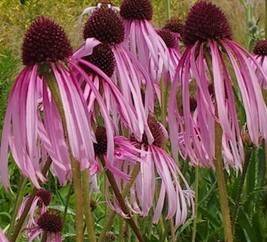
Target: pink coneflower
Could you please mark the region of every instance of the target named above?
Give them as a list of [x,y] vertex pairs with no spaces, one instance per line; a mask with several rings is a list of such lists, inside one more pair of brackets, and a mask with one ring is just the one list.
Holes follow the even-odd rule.
[[[29,227],[30,226],[34,224],[35,224],[36,214],[42,214],[46,212],[47,210],[48,205],[50,204],[51,198],[51,193],[48,191],[44,189],[39,189],[36,193],[34,199],[33,199],[31,207],[29,211],[29,218],[27,223]],[[19,219],[21,216],[29,199],[30,199],[30,196],[26,196],[23,200],[17,215],[17,219]]]
[[[122,46],[122,43],[124,39],[124,28],[123,23],[118,14],[111,9],[107,8],[101,8],[93,12],[94,13],[89,17],[84,29],[84,34],[85,44],[72,56],[81,64],[87,67],[88,78],[98,86],[98,88],[103,87],[104,91],[105,100],[110,101],[115,100],[119,97],[114,90],[118,93],[116,86],[118,86],[124,98],[119,101],[122,103],[124,99],[128,104],[129,111],[133,108],[138,120],[130,118],[134,130],[139,130],[137,138],[141,139],[142,135],[144,131],[149,132],[147,127],[146,120],[148,113],[154,109],[154,100],[155,102],[153,84],[148,75],[140,64],[133,55]],[[103,71],[92,70],[90,63],[94,64]],[[85,92],[89,98],[90,89],[85,84]],[[145,99],[143,104],[142,96],[142,92],[144,92]],[[109,105],[112,109],[111,112],[114,113],[114,107]]]
[[1,230],[0,228],[0,242],[9,242],[5,235]]
[[[123,136],[115,136],[114,139],[115,148],[114,151],[114,167],[112,168],[113,174],[115,174],[118,179],[120,179],[128,181],[130,178],[129,174],[128,176],[128,171],[123,171],[125,170],[121,169],[121,165],[126,161],[132,163],[130,164],[135,164],[136,162],[140,162],[140,156],[142,152],[133,145],[130,140]],[[107,145],[106,128],[99,126],[96,130],[96,139],[97,143],[94,144],[96,159],[104,159],[106,165],[105,169],[110,167],[106,167],[109,163],[108,159],[106,155],[107,149]]]
[[178,45],[178,50],[180,55],[183,51],[183,48],[182,37],[184,29],[184,25],[180,19],[176,17],[174,17],[167,21],[168,22],[164,25],[163,29],[166,30],[171,31],[173,35],[175,35]]
[[150,22],[152,18],[153,13],[152,4],[150,0],[123,0],[120,9],[120,14],[124,20],[125,30],[125,45],[132,52],[136,55],[138,59],[146,69],[152,78],[154,82],[159,82],[163,71],[168,68],[168,52],[166,46],[164,42],[158,35],[156,31]]
[[[163,207],[167,207],[167,219],[174,219],[176,227],[184,223],[189,213],[188,211],[189,207],[193,207],[193,199],[194,195],[173,158],[162,148],[167,138],[167,132],[163,126],[150,115],[148,119],[148,123],[154,138],[153,144],[149,144],[145,135],[143,137],[142,142],[139,142],[134,139],[131,139],[134,145],[143,152],[141,157],[140,168],[140,172],[136,180],[135,184],[132,188],[128,200],[129,203],[133,212],[137,213],[143,216],[147,216],[152,207],[154,209],[153,222],[157,223],[163,211]],[[132,164],[126,161],[121,166],[123,171],[127,171],[132,169]],[[159,195],[157,192],[157,186],[160,190]]]
[[180,51],[179,50],[179,46],[178,39],[174,33],[167,29],[162,29],[157,31],[158,34],[162,39],[165,43],[167,47],[169,54],[169,67],[163,75],[164,75],[164,80],[169,81],[173,80],[175,75],[176,69],[178,65],[181,55]]
[[[231,64],[240,92],[243,101],[249,135],[254,144],[258,145],[261,137],[267,138],[267,127],[265,124],[267,116],[267,112],[256,74],[254,68],[251,64],[253,58],[250,54],[231,39],[231,31],[227,19],[220,9],[211,3],[204,1],[199,1],[191,8],[186,21],[183,34],[183,41],[186,46],[185,51],[180,61],[170,96],[168,118],[170,130],[170,136],[174,155],[177,155],[179,141],[178,137],[182,134],[187,156],[194,165],[199,164],[198,153],[201,150],[205,152],[208,160],[214,158],[214,127],[215,122],[219,122],[222,128],[223,132],[222,142],[224,159],[226,167],[230,166],[236,169],[242,169],[242,165],[244,160],[244,152],[243,148],[235,103],[235,98],[232,85],[232,79],[228,65]],[[190,112],[190,101],[191,93],[189,90],[190,85],[195,85],[195,97],[197,101],[197,106],[198,114],[197,119],[194,118],[195,112]],[[177,105],[176,94],[178,88],[181,88],[183,105],[183,119],[179,118]],[[211,95],[210,88],[212,84],[214,88],[214,95]]]
[[[261,40],[256,43],[256,45],[253,51],[255,55],[256,62],[262,67],[262,70],[257,69],[257,73],[259,76],[260,85],[264,88],[266,89],[267,87],[267,77],[266,79],[267,73],[267,40]],[[262,72],[263,70],[263,74]]]
[[32,227],[28,228],[28,234],[29,240],[30,242],[39,237],[39,238],[42,237],[42,241],[53,242],[60,242],[62,241],[61,234],[63,227],[63,222],[58,212],[54,211],[49,211],[42,213],[32,226]]
[[[43,147],[51,157],[54,165],[62,168],[66,167],[63,163],[69,163],[69,152],[66,153],[67,146],[62,125],[62,121],[49,87],[49,83],[55,82],[58,87],[66,121],[67,134],[71,151],[73,157],[80,162],[81,169],[85,169],[89,167],[94,158],[94,150],[93,145],[94,135],[91,130],[89,115],[82,92],[73,74],[80,70],[73,64],[69,62],[68,58],[72,53],[72,49],[63,29],[58,25],[46,17],[39,17],[32,23],[25,36],[22,49],[22,59],[25,67],[21,72],[15,82],[10,94],[9,101],[6,113],[3,131],[0,154],[0,178],[5,187],[9,187],[8,170],[8,153],[9,147],[17,165],[23,174],[31,180],[36,187],[39,187],[39,181],[45,180],[41,172],[41,162]],[[95,94],[100,106],[100,111],[107,127],[108,137],[108,154],[111,161],[113,154],[113,134],[110,121],[103,101],[94,88],[92,90]],[[69,69],[67,65],[72,66]]]

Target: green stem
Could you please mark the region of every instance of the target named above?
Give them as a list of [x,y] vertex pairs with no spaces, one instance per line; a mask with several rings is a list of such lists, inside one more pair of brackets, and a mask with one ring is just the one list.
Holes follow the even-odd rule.
[[67,196],[64,210],[63,221],[67,220],[66,219],[67,214],[70,200],[71,195],[73,186],[72,182],[69,186],[69,188]]
[[142,237],[141,233],[136,223],[133,219],[130,213],[129,209],[126,204],[124,200],[123,196],[119,189],[115,179],[113,175],[109,170],[105,169],[105,162],[103,158],[101,160],[100,158],[103,167],[105,170],[106,175],[113,191],[120,206],[120,207],[125,215],[128,217],[126,220],[128,222],[132,229],[139,241],[143,242],[144,241]]
[[16,221],[17,214],[23,200],[24,194],[24,189],[27,183],[27,179],[25,177],[21,176],[20,181],[18,188],[16,200],[14,207],[10,224],[8,235],[10,237],[13,232]]
[[91,195],[89,185],[90,184],[89,177],[89,172],[88,170],[84,170],[82,173],[82,185],[84,197],[83,202],[84,200],[84,205],[83,203],[85,217],[87,230],[89,242],[96,242],[95,232],[94,225],[94,220],[93,215],[91,209],[90,203],[91,199]]
[[195,216],[193,225],[192,242],[195,242],[196,240],[197,227],[198,217],[198,207],[199,191],[199,167],[198,165],[195,169]]
[[83,196],[81,182],[81,174],[79,162],[74,158],[71,151],[67,129],[67,127],[64,110],[62,101],[60,96],[59,91],[57,84],[57,83],[53,74],[47,66],[43,66],[45,68],[40,70],[41,72],[44,76],[47,84],[51,92],[51,94],[59,112],[60,116],[62,120],[62,123],[67,145],[71,163],[72,175],[74,190],[76,201],[76,217],[75,221],[76,225],[76,242],[83,242],[84,238],[83,227],[83,206],[82,208],[83,200]]
[[251,156],[253,149],[250,147],[245,147],[245,163],[243,169],[242,175],[240,179],[239,184],[238,191],[237,191],[235,199],[236,209],[233,216],[234,220],[233,227],[233,233],[235,236],[235,226],[237,223],[238,218],[241,205],[242,192],[244,187],[245,181],[246,176],[250,161]]
[[219,200],[221,208],[223,223],[224,230],[225,242],[233,242],[233,238],[231,221],[230,216],[230,211],[229,207],[227,190],[224,172],[223,162],[222,155],[222,130],[219,124],[216,121],[215,134],[215,160],[214,160],[216,172],[218,186],[219,196]]
[[171,17],[171,1],[170,0],[166,0],[166,4],[167,14],[167,19],[169,20]]
[[[11,236],[10,237],[10,242],[15,242],[20,232],[26,218],[27,217],[33,202],[36,194],[38,190],[37,188],[34,188],[30,196],[27,201],[23,211],[20,217],[17,222],[13,232]],[[42,170],[43,177],[44,175],[45,177],[51,165],[52,161],[50,157],[49,157],[44,166]]]
[[[125,198],[130,191],[130,190],[133,185],[135,181],[137,176],[138,176],[140,169],[140,164],[138,163],[134,168],[131,174],[131,179],[122,192],[122,195],[123,199]],[[106,223],[104,228],[99,237],[99,242],[104,242],[105,240],[105,236],[107,232],[111,230],[116,213],[113,211],[111,211],[109,215]]]

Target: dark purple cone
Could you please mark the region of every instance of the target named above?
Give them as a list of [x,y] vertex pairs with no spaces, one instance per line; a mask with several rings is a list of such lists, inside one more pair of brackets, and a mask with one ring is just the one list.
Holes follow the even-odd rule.
[[85,39],[94,37],[95,38],[101,42],[105,44],[117,44],[121,43],[124,39],[124,26],[122,21],[118,14],[111,9],[107,8],[101,8],[93,12],[93,14],[89,17],[87,22],[85,25],[83,34],[84,38]]
[[160,29],[162,30],[158,30],[157,32],[163,40],[168,48],[177,48],[178,46],[177,38],[175,36],[172,32],[166,29]]
[[[93,64],[103,71],[107,76],[111,77],[113,74],[116,66],[115,59],[114,55],[111,49],[108,45],[102,44],[97,45],[99,46],[94,47],[93,51],[94,52],[90,55],[82,58],[85,60]],[[86,66],[82,65],[84,69],[87,73],[93,72],[91,69]]]
[[218,40],[226,38],[229,39],[231,38],[231,30],[228,22],[223,12],[215,5],[209,2],[203,1],[199,1],[192,7],[189,13],[184,27],[183,40],[184,44],[188,46],[194,45],[197,41],[204,42],[210,40]]
[[181,34],[182,35],[184,28],[184,26],[179,18],[171,18],[166,24],[163,28],[164,29],[166,29],[172,32]]
[[40,198],[44,205],[47,206],[50,204],[51,198],[51,193],[48,191],[44,189],[39,189],[36,194],[36,196]]
[[153,8],[150,0],[123,0],[123,1],[120,8],[120,14],[124,19],[129,20],[151,20],[153,15]]
[[55,62],[66,59],[68,57],[72,54],[72,49],[69,41],[62,27],[46,17],[41,16],[36,19],[31,25],[25,35],[22,47],[22,56],[23,64],[27,66],[38,64],[42,63]]
[[50,212],[45,212],[45,213],[41,215],[37,221],[37,223],[40,228],[46,232],[53,233],[58,233],[62,231],[63,227],[63,223],[61,218],[58,214]]
[[255,47],[253,51],[254,53],[255,54],[261,56],[267,56],[267,40],[261,40],[257,42]]
[[97,142],[97,143],[94,144],[94,149],[96,157],[97,156],[101,156],[105,154],[106,154],[107,148],[107,144],[106,129],[103,127],[97,127],[95,134]]

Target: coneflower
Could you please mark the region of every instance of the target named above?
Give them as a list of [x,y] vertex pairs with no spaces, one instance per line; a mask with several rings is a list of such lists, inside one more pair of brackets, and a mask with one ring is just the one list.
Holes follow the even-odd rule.
[[[154,208],[153,222],[157,223],[163,211],[163,207],[167,207],[167,219],[174,219],[176,227],[177,227],[185,222],[189,214],[189,208],[193,208],[194,199],[194,195],[188,184],[174,160],[163,148],[163,147],[168,135],[165,129],[153,116],[149,115],[148,121],[154,140],[153,144],[149,144],[145,134],[141,142],[139,142],[132,137],[132,143],[143,152],[141,157],[142,162],[140,162],[140,172],[136,179],[135,185],[132,188],[129,196],[128,201],[131,206],[132,211],[141,215],[142,216],[147,216],[150,210]],[[121,166],[123,170],[127,171],[132,169],[132,164],[125,161]],[[159,195],[156,191],[156,187],[160,188]]]
[[62,241],[61,234],[63,227],[63,222],[61,217],[57,211],[48,211],[43,213],[36,219],[35,223],[32,227],[28,228],[28,233],[29,241],[33,241],[35,239],[39,237],[42,237],[42,241],[51,242],[60,242]]
[[[199,165],[202,159],[198,159],[200,151],[203,157],[211,161],[201,165],[212,164],[215,154],[215,134],[214,132],[215,122],[219,123],[223,131],[222,142],[225,166],[241,170],[244,159],[244,153],[235,103],[234,91],[232,86],[233,82],[228,67],[231,64],[240,92],[244,106],[248,131],[254,144],[258,145],[262,137],[267,138],[267,126],[264,124],[267,117],[267,111],[260,88],[258,79],[252,64],[253,58],[250,54],[231,39],[231,31],[227,19],[221,10],[211,3],[204,1],[198,1],[191,9],[186,20],[183,33],[183,41],[186,46],[185,52],[182,56],[176,72],[176,77],[170,94],[168,119],[173,153],[177,156],[180,141],[177,137],[181,138],[182,134],[186,153],[192,164]],[[197,119],[194,117],[196,112],[190,112],[190,85],[195,85],[195,95],[197,102]],[[178,88],[181,88],[183,107],[183,117],[180,119],[176,97]],[[211,87],[215,88],[211,94]]]
[[176,69],[178,65],[181,55],[180,51],[179,50],[179,41],[177,37],[174,33],[167,29],[162,29],[157,31],[158,34],[162,39],[166,45],[169,53],[169,67],[165,72],[163,75],[164,75],[164,80],[169,81],[173,80],[175,75]]
[[[41,214],[45,213],[48,209],[49,203],[50,205],[51,197],[52,197],[50,192],[44,189],[38,189],[35,195],[34,196],[33,200],[31,203],[27,220],[27,226],[30,227],[34,225],[35,225],[36,216],[40,214]],[[17,221],[21,217],[24,211],[26,206],[28,206],[29,200],[31,200],[31,196],[29,195],[24,198],[19,209],[17,216]]]
[[153,12],[152,4],[150,0],[123,0],[121,4],[120,10],[120,14],[124,20],[125,32],[125,46],[132,52],[136,55],[138,59],[146,69],[152,78],[154,82],[159,82],[163,71],[168,68],[168,52],[166,46],[164,42],[158,35],[151,23]]
[[261,40],[256,43],[256,44],[253,51],[255,56],[256,62],[262,69],[262,70],[256,67],[257,69],[257,73],[259,77],[260,85],[264,88],[266,89],[267,87],[267,77],[266,79],[267,73],[267,40]]
[[132,163],[130,164],[136,164],[136,162],[141,162],[141,161],[140,157],[143,152],[135,147],[131,142],[130,140],[123,136],[115,136],[114,139],[115,146],[114,155],[114,167],[109,167],[109,162],[106,155],[107,149],[107,143],[106,128],[104,127],[99,126],[96,130],[96,143],[94,144],[94,148],[97,161],[98,160],[104,159],[105,164],[106,164],[105,168],[107,168],[111,170],[115,176],[116,178],[125,180],[126,181],[130,180],[130,176],[129,176],[128,172],[121,169],[121,164],[122,166],[125,161]]
[[[103,7],[93,12],[84,27],[84,35],[85,43],[72,57],[84,66],[88,65],[87,71],[90,80],[95,82],[99,87],[104,86],[104,93],[106,101],[118,99],[117,94],[114,97],[116,86],[116,84],[124,97],[119,101],[122,103],[124,99],[128,104],[129,110],[130,112],[132,106],[138,120],[131,118],[133,130],[137,130],[135,136],[139,130],[137,137],[140,140],[144,131],[149,132],[146,120],[149,111],[153,111],[155,101],[153,84],[145,70],[132,54],[123,47],[122,43],[124,39],[124,28],[123,23],[118,14],[111,9]],[[102,71],[90,71],[90,63],[95,63]],[[110,106],[112,113],[114,113],[114,108]],[[142,96],[145,96],[144,104]]]
[[[10,149],[16,163],[23,175],[27,176],[37,188],[40,182],[45,180],[41,173],[43,150],[45,150],[53,160],[53,166],[64,171],[69,171],[69,154],[68,147],[69,145],[71,154],[80,164],[81,169],[89,168],[91,163],[94,159],[94,150],[93,145],[94,135],[91,131],[89,115],[82,92],[74,75],[80,70],[67,59],[72,55],[72,49],[63,29],[53,21],[45,17],[38,17],[30,26],[25,36],[22,48],[22,59],[25,66],[16,80],[10,94],[8,105],[5,117],[0,154],[0,178],[5,187],[9,187],[8,170],[8,150]],[[55,98],[51,93],[51,87],[56,85],[59,91],[59,96],[63,105],[62,110],[58,110]],[[97,96],[106,126],[110,127],[111,123],[101,97]],[[109,129],[109,144],[108,151],[111,161],[113,154],[113,136],[112,129]],[[64,114],[66,121],[66,130],[63,131],[63,126],[62,117]],[[65,142],[66,134],[70,143]],[[64,177],[70,172],[64,172]],[[67,178],[60,179],[63,181]]]

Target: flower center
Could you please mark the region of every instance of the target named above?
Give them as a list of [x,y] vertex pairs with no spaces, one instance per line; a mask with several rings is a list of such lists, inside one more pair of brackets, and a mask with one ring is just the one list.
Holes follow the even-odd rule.
[[177,40],[174,34],[170,31],[166,29],[162,29],[156,32],[159,34],[159,35],[163,40],[168,48],[177,48],[178,46]]
[[153,10],[152,5],[150,0],[123,0],[123,1],[120,8],[120,13],[123,18],[127,20],[151,20],[153,15]]
[[254,54],[262,56],[267,56],[267,40],[261,40],[257,42],[255,47],[253,51],[254,53]]
[[61,232],[63,227],[63,223],[61,218],[58,214],[50,212],[46,212],[42,214],[37,221],[38,226],[43,230],[47,232],[53,233],[57,233]]
[[166,24],[163,28],[164,29],[166,29],[172,32],[182,34],[184,26],[179,18],[171,18]]
[[107,150],[107,144],[106,129],[103,127],[97,127],[95,134],[96,135],[96,139],[97,143],[94,144],[94,148],[95,154],[96,156],[100,156],[105,154]]
[[44,189],[39,189],[36,194],[36,197],[39,197],[46,207],[47,206],[50,204],[51,198],[51,193],[48,191]]
[[[83,59],[93,64],[103,71],[106,75],[110,77],[112,76],[115,69],[115,58],[113,53],[111,49],[108,45],[102,44],[100,44],[95,47],[94,46],[93,52],[92,54],[85,57],[83,57]],[[87,73],[91,73],[92,71],[91,69],[83,65],[82,65],[84,69]]]
[[86,24],[85,25],[83,34],[85,39],[94,37],[95,38],[101,42],[107,44],[117,44],[121,43],[124,39],[124,27],[123,23],[118,14],[111,9],[109,8],[101,7],[101,8],[93,12],[93,13],[89,18]]
[[192,7],[189,13],[185,24],[183,37],[183,41],[187,46],[194,45],[197,41],[204,42],[208,40],[218,40],[226,38],[231,38],[231,30],[228,22],[224,14],[218,7],[211,3],[204,1],[199,1]]
[[47,18],[42,16],[37,18],[31,25],[25,35],[22,47],[22,56],[23,64],[28,66],[36,64],[51,62],[55,62],[66,59],[68,57],[72,54],[72,49],[69,41],[62,27],[57,24],[51,20]]
[[[164,143],[165,139],[163,128],[159,122],[151,115],[149,115],[148,120],[148,125],[150,129],[154,139],[153,145],[160,147],[162,147]],[[142,141],[144,145],[145,144],[148,145],[148,140],[146,135],[144,133]]]

